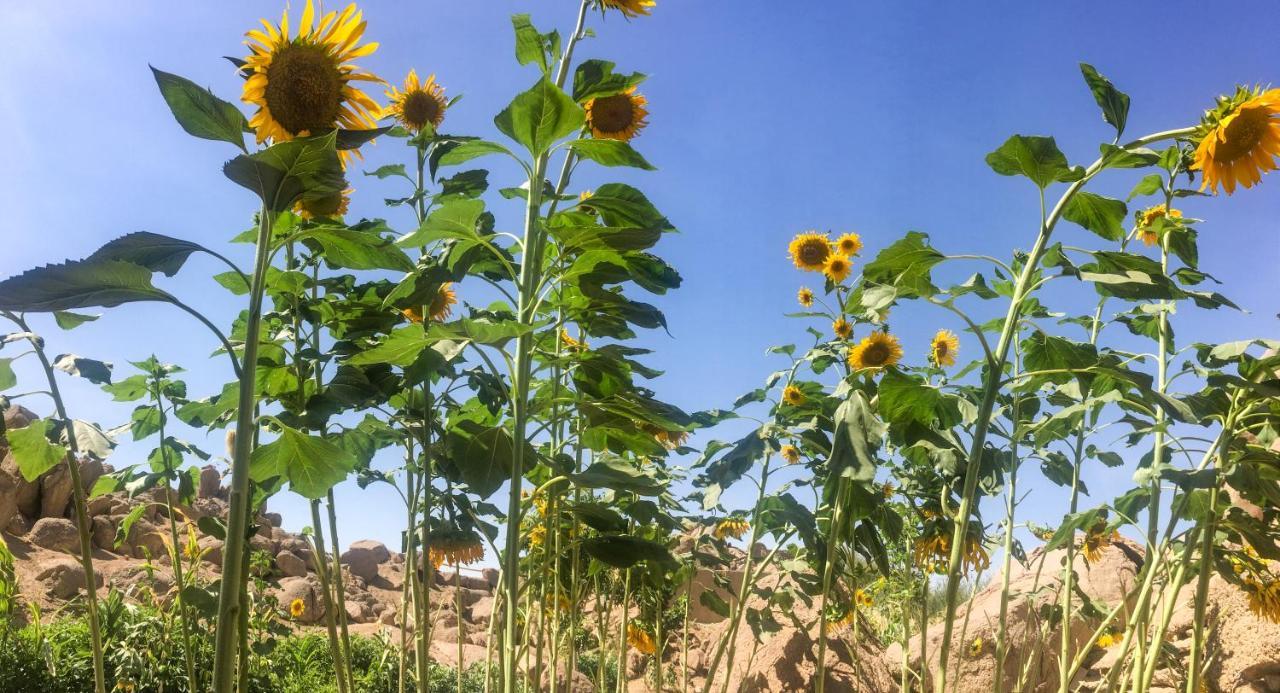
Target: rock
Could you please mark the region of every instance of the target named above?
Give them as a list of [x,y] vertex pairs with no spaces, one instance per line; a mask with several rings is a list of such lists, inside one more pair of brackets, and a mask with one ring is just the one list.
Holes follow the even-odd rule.
[[221,487],[221,476],[217,468],[212,465],[207,465],[201,468],[199,484],[197,495],[200,499],[218,498]]
[[69,553],[78,553],[80,548],[77,528],[71,521],[63,518],[41,518],[35,522],[30,532],[29,540],[33,543],[44,548]]
[[378,616],[378,622],[387,625],[395,625],[398,615],[395,609],[384,609]]
[[267,526],[273,528],[280,528],[282,525],[283,519],[280,513],[269,512],[271,513],[263,513],[262,518]]
[[5,531],[15,536],[24,536],[30,531],[31,523],[23,514],[18,513],[10,522]]
[[17,501],[18,487],[18,480],[8,471],[0,470],[0,530],[5,529],[19,513]]
[[72,486],[70,472],[66,464],[60,463],[40,477],[40,505],[39,518],[61,518],[66,516],[69,503],[72,496]]
[[295,554],[286,550],[278,553],[275,558],[275,564],[278,570],[284,575],[290,577],[303,577],[307,575],[308,571],[307,563],[301,558]]
[[[61,599],[70,599],[78,594],[80,590],[86,589],[86,574],[82,565],[75,559],[68,557],[58,557],[47,561],[44,568],[36,575],[36,579],[44,585],[49,596]],[[95,577],[96,586],[101,587],[103,583],[102,575],[96,572]]]
[[487,625],[492,615],[494,604],[494,598],[489,596],[484,596],[473,603],[470,608],[469,613],[470,620],[474,623],[483,625]]
[[325,611],[321,588],[318,582],[309,577],[288,577],[281,580],[276,591],[277,600],[285,612],[289,613],[294,600],[301,600],[303,608],[302,614],[294,619],[301,623],[308,624],[317,623],[324,617]]
[[220,567],[222,563],[223,546],[224,542],[212,536],[207,535],[198,539],[197,544],[202,556],[202,560]]
[[370,607],[366,604],[359,602],[351,601],[347,601],[345,607],[349,621],[355,623],[367,623],[374,620],[374,615]]
[[[108,551],[118,551],[114,544],[117,531],[117,524],[114,517],[103,515],[92,517],[92,540],[95,547]],[[131,549],[125,548],[124,551],[131,554]]]
[[390,558],[390,553],[387,548],[383,543],[372,540],[362,540],[351,543],[349,550],[359,549],[368,550],[373,556],[375,561],[379,564],[387,562]]
[[86,495],[86,497],[96,483],[106,472],[106,467],[99,459],[89,457],[80,462],[79,471],[82,489]]
[[8,473],[16,482],[13,498],[19,513],[29,518],[34,518],[38,516],[40,508],[40,486],[38,482],[27,481],[20,473],[16,461],[7,450],[0,457],[0,469]]
[[500,576],[500,571],[494,568],[486,568],[481,571],[482,576],[489,586],[490,590],[496,589],[498,587]]
[[[354,543],[349,549],[341,554],[340,559],[341,563],[348,568],[353,575],[369,580],[376,578],[378,574],[378,565],[385,559],[379,560],[378,554],[371,548],[358,546]],[[386,552],[385,547],[379,544],[383,552]]]
[[86,505],[86,512],[91,517],[110,514],[114,508],[117,500],[111,495],[101,495],[87,500]]
[[491,589],[490,584],[484,577],[470,574],[460,571],[455,568],[438,571],[436,577],[436,585],[449,586],[459,585],[463,588],[488,593]]

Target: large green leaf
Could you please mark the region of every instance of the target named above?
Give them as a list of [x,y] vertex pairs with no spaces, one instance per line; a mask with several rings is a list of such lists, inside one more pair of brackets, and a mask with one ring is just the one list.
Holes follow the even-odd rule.
[[578,130],[585,120],[584,109],[545,76],[528,90],[516,96],[509,106],[495,117],[495,123],[499,130],[524,146],[535,157],[542,155],[558,140]]
[[634,227],[650,229],[673,230],[673,226],[640,191],[628,185],[617,183],[610,183],[598,187],[595,192],[589,199],[589,207],[597,213],[606,226],[615,227]]
[[262,151],[238,156],[224,165],[224,173],[228,178],[258,195],[270,211],[277,212],[286,211],[300,198],[317,199],[340,193],[346,185],[336,146],[336,131],[325,134],[277,143]]
[[1122,134],[1126,124],[1130,101],[1129,96],[1120,91],[1107,79],[1100,74],[1093,66],[1086,63],[1080,63],[1082,74],[1103,114],[1104,120],[1115,127],[1117,139]]
[[835,434],[828,464],[832,472],[844,475],[856,481],[868,481],[874,478],[878,462],[877,453],[886,430],[885,424],[876,416],[862,391],[854,391],[835,411]]
[[[462,420],[451,426],[446,438],[452,470],[457,479],[463,481],[471,490],[482,498],[492,495],[500,486],[511,478],[513,466],[515,443],[509,431],[502,426],[488,426],[471,420]],[[529,461],[534,459],[533,449],[525,443],[524,460]]]
[[403,247],[413,247],[424,246],[433,241],[451,239],[472,243],[479,242],[476,224],[484,210],[484,202],[478,199],[454,198],[445,201],[424,220],[418,229],[398,240],[397,244]]
[[87,261],[116,260],[136,264],[172,277],[180,270],[191,254],[202,251],[213,254],[210,250],[196,243],[149,232],[143,231],[128,234],[110,241],[92,254]]
[[504,146],[500,144],[484,140],[468,140],[456,143],[452,143],[445,147],[443,152],[439,157],[436,163],[440,166],[457,165],[478,157],[490,154],[501,153],[514,157],[511,151]]
[[903,238],[882,250],[863,270],[864,279],[871,284],[880,284],[896,287],[898,297],[931,296],[939,291],[931,281],[931,269],[945,259],[944,255],[926,244],[929,236],[919,232],[911,231]]
[[615,458],[607,458],[590,466],[582,472],[569,475],[574,484],[587,488],[602,488],[651,496],[660,494],[664,489],[663,484],[640,470],[630,466]]
[[10,451],[23,477],[29,482],[33,482],[41,475],[66,459],[67,450],[62,446],[50,442],[48,438],[49,431],[54,427],[55,422],[49,419],[40,419],[22,428],[9,429],[6,433],[9,443]]
[[640,83],[646,76],[638,72],[627,75],[612,72],[616,64],[608,61],[596,59],[589,59],[584,61],[576,68],[573,86],[573,99],[581,103],[591,99],[617,94]]
[[0,392],[16,386],[17,382],[17,378],[12,368],[12,363],[13,359],[8,358],[4,358],[0,360]]
[[568,142],[566,146],[570,147],[578,156],[605,166],[626,166],[650,170],[656,170],[644,157],[626,142],[608,139],[581,139]]
[[112,307],[126,303],[142,301],[170,301],[172,296],[152,286],[150,270],[135,264],[112,260],[74,261],[32,269],[0,282],[0,309],[18,312],[48,312],[90,307]]
[[243,133],[248,128],[244,116],[236,106],[215,96],[212,92],[182,77],[152,68],[153,73],[162,95],[176,119],[187,133],[200,138],[229,142],[244,150]]
[[292,490],[306,498],[315,500],[324,497],[331,488],[344,479],[355,466],[356,460],[349,452],[329,441],[280,424],[281,432],[277,439],[255,449],[251,459],[251,477],[259,483],[277,476],[288,481]]
[[1070,167],[1065,156],[1058,148],[1053,137],[1013,135],[996,150],[987,155],[986,161],[995,172],[1005,176],[1024,175],[1042,189],[1054,182],[1069,182],[1078,180],[1083,177],[1084,171],[1079,167]]
[[384,269],[406,271],[413,270],[414,264],[403,251],[393,243],[373,233],[363,232],[352,229],[326,226],[306,230],[297,235],[295,239],[314,242],[322,249],[325,261],[334,267],[358,270],[369,270]]
[[534,27],[528,14],[513,14],[511,19],[515,35],[515,56],[520,65],[535,63],[544,74],[548,72],[550,68],[548,53],[553,34],[543,35]]
[[1123,224],[1128,213],[1126,205],[1123,201],[1080,190],[1068,203],[1063,214],[1064,218],[1089,230],[1109,241],[1122,241],[1125,235]]
[[615,568],[629,568],[642,561],[653,563],[666,567],[674,567],[677,563],[667,548],[656,542],[632,536],[622,535],[607,535],[587,539],[582,542],[582,548],[592,557]]

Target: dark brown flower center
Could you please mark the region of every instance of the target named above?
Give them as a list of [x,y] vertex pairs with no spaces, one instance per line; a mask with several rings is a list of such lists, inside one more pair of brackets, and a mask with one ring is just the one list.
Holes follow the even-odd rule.
[[829,248],[826,242],[819,240],[811,240],[803,244],[800,249],[799,254],[801,259],[805,264],[812,265],[816,265],[824,263],[829,254]]
[[615,133],[624,131],[633,124],[635,116],[634,104],[628,94],[619,94],[612,96],[599,98],[594,101],[591,108],[591,116],[592,126],[603,132]]
[[1269,117],[1265,111],[1257,109],[1250,109],[1241,111],[1226,128],[1222,139],[1215,150],[1214,159],[1220,162],[1230,162],[1243,156],[1248,156],[1260,141],[1268,124]]
[[887,360],[889,356],[889,351],[887,346],[879,343],[873,343],[866,348],[862,354],[862,361],[865,366],[878,366],[884,364]]
[[424,90],[414,90],[405,95],[402,107],[402,112],[404,123],[414,130],[420,130],[429,123],[436,124],[441,112],[441,107],[438,101]]
[[303,132],[315,133],[333,128],[338,118],[342,101],[343,78],[333,60],[321,47],[311,45],[294,43],[283,47],[273,58],[267,72],[267,86],[265,90],[265,100],[273,118],[281,124],[290,134],[297,135]]

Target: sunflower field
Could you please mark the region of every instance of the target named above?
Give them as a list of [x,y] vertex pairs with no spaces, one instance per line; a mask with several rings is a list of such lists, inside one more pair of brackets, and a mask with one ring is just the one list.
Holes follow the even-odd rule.
[[[0,691],[501,691],[1155,691],[1280,690],[1280,339],[1180,343],[1177,322],[1274,298],[1229,299],[1197,250],[1203,221],[1183,207],[1260,186],[1280,158],[1280,89],[1239,85],[1146,135],[1129,131],[1130,97],[1092,66],[1081,62],[1082,98],[1097,102],[1096,155],[1073,164],[1051,136],[1011,135],[985,157],[987,166],[1040,208],[1020,247],[998,256],[968,252],[961,236],[777,229],[766,253],[795,284],[794,310],[776,321],[779,337],[738,399],[691,412],[664,400],[645,334],[669,328],[653,298],[679,289],[684,278],[660,253],[681,222],[660,211],[661,196],[608,178],[620,170],[657,177],[641,143],[663,110],[645,98],[645,74],[611,61],[596,28],[609,21],[636,31],[659,10],[655,0],[582,0],[563,4],[565,24],[550,28],[517,13],[503,31],[523,83],[482,132],[455,132],[449,117],[463,90],[425,63],[378,75],[367,67],[381,15],[305,1],[248,27],[232,66],[242,91],[223,95],[154,66],[158,98],[140,105],[210,145],[211,160],[247,201],[230,249],[142,230],[113,238],[83,259],[61,259],[0,280],[1,493],[66,475],[64,570],[78,577],[55,612],[18,576],[43,519],[22,532],[0,511]],[[356,566],[348,521],[371,510],[365,501],[338,503],[334,488],[385,489],[397,500],[396,582]],[[75,353],[75,327],[95,320],[148,336],[127,368]],[[101,579],[105,547],[125,545],[144,522],[157,531],[128,590]],[[189,392],[184,368],[153,355],[178,331],[213,352],[206,363],[185,365],[226,384],[213,392]],[[287,496],[309,510],[290,565],[261,539],[275,536],[267,503]],[[239,304],[234,315],[201,312],[188,276],[193,256],[219,264],[213,280]],[[68,378],[133,409],[119,428],[79,419]],[[1225,643],[1230,626],[1276,636],[1257,662],[1234,669]],[[361,629],[359,594],[376,583],[382,629]],[[386,202],[386,219],[350,214],[355,189]],[[1087,488],[1090,468],[1123,468],[1127,487]],[[130,303],[164,306],[166,326],[130,323]],[[1027,509],[1030,472],[1061,506]],[[312,593],[277,597],[280,572],[308,579]],[[118,438],[145,442],[146,458],[110,456]],[[206,450],[174,433],[194,430],[224,449]],[[398,162],[370,168],[363,158],[375,146]],[[903,336],[906,323],[930,325],[928,342]],[[102,530],[101,509],[119,506],[124,519]],[[1130,190],[1124,199],[1097,192],[1097,180]],[[217,512],[197,512],[208,493],[224,499]],[[463,583],[488,580],[484,598]]]

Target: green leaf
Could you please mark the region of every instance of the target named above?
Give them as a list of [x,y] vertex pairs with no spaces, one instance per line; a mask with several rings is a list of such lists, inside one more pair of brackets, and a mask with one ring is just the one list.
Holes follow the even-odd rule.
[[648,170],[656,170],[648,161],[626,142],[609,139],[578,139],[565,144],[581,157],[595,162],[605,166],[628,166]]
[[91,307],[112,307],[131,302],[146,301],[170,301],[170,295],[154,287],[151,282],[152,273],[140,265],[117,261],[87,261],[72,261],[33,269],[0,282],[0,310],[19,312],[49,312]]
[[583,540],[582,547],[590,556],[613,567],[620,568],[629,568],[642,561],[659,564],[666,567],[675,567],[676,561],[667,548],[661,544],[637,537],[624,535],[607,535]]
[[48,438],[49,431],[55,426],[51,419],[40,419],[22,428],[9,429],[6,433],[9,443],[9,448],[21,474],[29,482],[35,482],[38,477],[66,459],[67,451],[63,446],[51,443]]
[[939,289],[931,283],[931,269],[945,259],[944,255],[928,245],[928,235],[919,232],[911,231],[902,239],[885,248],[864,268],[863,275],[866,283],[888,285],[896,288],[898,297],[921,297],[935,295]]
[[455,239],[474,242],[478,238],[476,224],[484,210],[484,202],[477,199],[463,199],[459,198],[446,200],[428,216],[417,230],[399,239],[396,243],[402,247],[424,246],[436,240]]
[[401,366],[408,366],[414,363],[423,350],[430,346],[432,342],[419,325],[410,325],[395,329],[383,342],[372,348],[363,350],[355,354],[347,361],[350,365],[357,366],[380,364],[384,363]]
[[143,503],[139,503],[128,512],[121,521],[117,528],[113,544],[113,548],[119,548],[128,538],[133,527],[147,509],[149,504]]
[[142,440],[159,431],[162,418],[158,408],[148,405],[136,407],[131,417],[131,424],[130,428],[132,437],[136,441]]
[[356,460],[349,452],[321,437],[310,435],[276,422],[281,428],[280,436],[275,440],[255,449],[251,458],[251,479],[260,483],[274,477],[287,480],[292,490],[306,498],[314,500],[324,497],[333,486],[342,481],[355,466]]
[[944,395],[940,389],[893,369],[889,369],[883,374],[878,391],[878,411],[884,419],[894,424],[918,423],[924,426],[932,426],[944,402]]
[[191,254],[202,251],[213,255],[213,252],[199,244],[154,233],[142,231],[131,233],[108,242],[89,257],[88,261],[107,260],[117,260],[142,266],[154,272],[160,272],[170,277],[174,276],[185,263]]
[[1122,134],[1126,124],[1130,101],[1129,96],[1120,91],[1107,79],[1097,72],[1093,66],[1086,63],[1079,63],[1084,78],[1102,112],[1105,121],[1115,127],[1117,139]]
[[528,14],[514,14],[511,19],[515,34],[515,57],[520,65],[536,63],[544,74],[548,72],[549,68],[543,37],[532,24]]
[[110,383],[112,364],[97,360],[85,358],[74,354],[61,354],[56,357],[53,363],[53,367],[75,376],[82,377],[95,384],[101,384]]
[[1131,201],[1136,197],[1150,195],[1162,189],[1164,181],[1162,175],[1153,173],[1145,176],[1133,187],[1125,201]]
[[578,486],[597,489],[603,488],[649,496],[660,494],[666,488],[662,483],[619,460],[609,458],[593,464],[581,472],[569,475],[571,480]]
[[153,73],[162,95],[176,119],[186,132],[198,138],[230,142],[244,151],[243,134],[247,127],[246,119],[236,106],[215,96],[210,90],[203,88],[184,78],[152,68]]
[[149,393],[150,383],[148,376],[141,374],[137,374],[116,382],[102,386],[103,391],[113,395],[113,400],[119,402],[136,401]]
[[714,591],[710,589],[704,589],[699,595],[699,603],[714,613],[726,619],[730,617],[730,607],[728,603]]
[[466,140],[454,146],[440,156],[437,163],[440,166],[457,165],[484,155],[499,153],[506,154],[515,158],[514,154],[506,147],[500,144],[484,140]]
[[642,192],[628,185],[617,183],[609,183],[599,187],[589,199],[589,207],[599,214],[605,225],[609,227],[634,227],[667,231],[675,229],[670,222],[661,214]]
[[615,64],[611,62],[597,59],[590,59],[582,62],[575,70],[573,89],[573,99],[581,104],[591,99],[615,95],[641,83],[646,77],[640,73],[634,73],[629,75],[617,74],[613,72]]
[[412,182],[414,180],[407,174],[405,164],[390,164],[379,167],[373,171],[365,171],[363,175],[376,177],[379,179],[385,179],[392,176],[397,176],[402,177]]
[[405,271],[413,271],[414,264],[403,251],[392,242],[372,233],[337,227],[316,227],[296,235],[296,240],[313,241],[321,247],[325,261],[334,267],[358,270],[370,270],[383,269]]
[[1147,148],[1139,147],[1128,149],[1104,142],[1100,147],[1102,168],[1140,168],[1154,165],[1160,161],[1160,155]]
[[12,368],[12,363],[13,359],[5,358],[0,360],[0,392],[16,386],[17,382],[17,378]]
[[1098,364],[1098,355],[1095,347],[1086,343],[1076,342],[1037,330],[1022,343],[1024,368],[1027,371],[1066,370],[1081,370]]
[[1110,241],[1122,241],[1125,235],[1123,224],[1128,212],[1126,205],[1123,201],[1080,190],[1068,203],[1063,214],[1064,218],[1085,228]]
[[300,198],[319,199],[340,193],[346,185],[336,146],[336,131],[325,134],[277,143],[262,151],[238,156],[224,165],[224,174],[233,181],[257,194],[271,212],[281,212],[289,209]]
[[[471,490],[482,498],[492,495],[500,486],[511,478],[513,466],[515,443],[509,431],[500,426],[488,426],[471,420],[461,420],[450,427],[446,437],[450,466],[454,477],[464,482]],[[524,443],[524,459],[530,462],[536,458],[531,447]]]
[[583,109],[558,87],[544,76],[530,89],[516,96],[509,106],[495,117],[495,123],[499,130],[521,144],[535,157],[541,156],[558,140],[578,130],[586,119]]
[[868,481],[874,478],[878,462],[876,455],[886,431],[885,424],[874,415],[864,393],[855,390],[837,409],[834,416],[835,432],[830,458],[828,462],[831,472],[843,474],[856,481]]
[[986,156],[986,161],[995,172],[1006,176],[1023,175],[1032,180],[1041,190],[1054,182],[1070,182],[1078,180],[1083,177],[1084,172],[1082,168],[1069,166],[1066,157],[1058,148],[1053,137],[1014,135],[996,150]]

